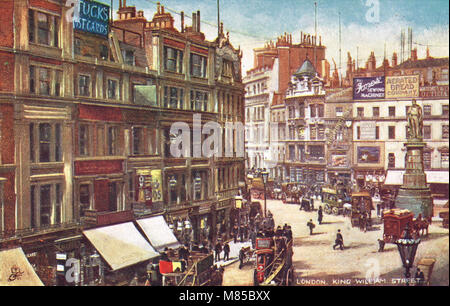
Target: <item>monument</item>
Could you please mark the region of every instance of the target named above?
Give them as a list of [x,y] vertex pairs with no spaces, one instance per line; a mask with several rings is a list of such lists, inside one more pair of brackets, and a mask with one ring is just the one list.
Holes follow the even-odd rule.
[[413,212],[417,218],[420,213],[424,219],[431,219],[433,215],[433,203],[430,190],[427,184],[426,175],[424,170],[423,155],[423,151],[426,144],[423,140],[423,117],[422,108],[417,104],[414,98],[407,114],[408,127],[408,133],[407,142],[404,144],[406,148],[406,161],[405,172],[403,176],[403,184],[400,189],[395,202],[396,207],[402,209],[407,209]]

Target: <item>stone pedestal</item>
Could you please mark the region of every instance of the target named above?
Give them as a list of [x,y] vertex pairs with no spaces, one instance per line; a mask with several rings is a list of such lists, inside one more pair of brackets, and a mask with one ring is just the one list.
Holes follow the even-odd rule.
[[426,145],[422,140],[409,140],[405,145],[407,150],[406,157],[406,170],[403,179],[403,184],[398,193],[395,203],[396,207],[402,209],[407,209],[413,212],[416,218],[421,213],[423,218],[431,218],[433,215],[433,205],[430,188],[427,187],[426,176],[423,163],[423,150]]

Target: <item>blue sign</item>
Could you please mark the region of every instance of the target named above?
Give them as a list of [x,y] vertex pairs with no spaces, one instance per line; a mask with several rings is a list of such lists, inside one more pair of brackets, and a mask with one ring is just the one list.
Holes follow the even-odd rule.
[[355,100],[376,99],[381,99],[385,98],[385,77],[384,76],[380,77],[376,77],[354,78],[353,81],[353,97]]
[[104,4],[98,2],[87,0],[79,0],[76,8],[75,9],[74,20],[73,25],[75,30],[80,30],[86,32],[107,36],[109,28],[109,19],[110,7]]

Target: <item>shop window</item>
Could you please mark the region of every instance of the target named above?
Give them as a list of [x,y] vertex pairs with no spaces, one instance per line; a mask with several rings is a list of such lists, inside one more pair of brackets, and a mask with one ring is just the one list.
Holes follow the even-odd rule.
[[166,108],[183,109],[184,107],[184,89],[179,88],[175,87],[171,87],[165,86],[164,89],[164,107]]
[[29,42],[34,43],[50,46],[59,47],[59,30],[60,18],[57,16],[55,16],[38,11],[32,10],[30,8],[28,17],[29,33]]
[[394,106],[389,106],[388,110],[389,114],[389,117],[395,117],[396,115],[396,107]]
[[168,47],[164,47],[164,67],[166,71],[181,73],[183,72],[182,65],[183,67],[183,51]]
[[208,111],[208,93],[204,92],[191,90],[190,93],[191,105],[191,109],[195,111],[201,111],[205,112]]
[[206,77],[207,59],[206,57],[195,54],[191,54],[190,59],[190,72],[192,76],[204,78]]
[[81,96],[87,96],[87,97],[91,96],[91,77],[88,75],[79,75],[78,78],[78,94]]
[[424,125],[423,129],[423,133],[424,139],[427,139],[428,140],[432,138],[431,133],[432,133],[431,126],[432,125]]
[[109,79],[107,81],[107,98],[110,99],[118,99],[119,94],[119,90],[118,81],[119,80]]
[[390,140],[396,139],[395,138],[395,126],[388,126],[388,136]]
[[441,152],[441,168],[448,169],[449,167],[449,152]]

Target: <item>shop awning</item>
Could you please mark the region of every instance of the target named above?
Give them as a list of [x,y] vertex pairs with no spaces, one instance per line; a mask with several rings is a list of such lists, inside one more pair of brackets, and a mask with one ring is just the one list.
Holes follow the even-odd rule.
[[[433,171],[427,170],[429,171],[425,171],[426,175],[426,179],[428,184],[436,183],[441,184],[449,184],[449,172],[445,171]],[[405,170],[389,170],[387,174],[386,179],[384,184],[387,185],[402,185],[403,183],[403,175],[405,172]]]
[[449,172],[447,171],[425,171],[427,179],[427,183],[448,184],[449,184]]
[[111,267],[113,271],[120,269],[160,256],[139,232],[132,222],[128,222],[126,223],[109,226],[83,231],[83,233],[92,244],[98,251],[103,258]]
[[388,170],[384,184],[385,185],[402,185],[403,183],[403,175],[405,172],[405,170]]
[[149,240],[152,246],[159,252],[163,251],[166,247],[171,249],[177,248],[182,245],[178,241],[162,216],[150,217],[152,218],[141,219],[136,221],[145,234]]
[[21,247],[5,250],[0,251],[0,286],[43,286],[42,282],[39,278],[31,265],[27,259]]

